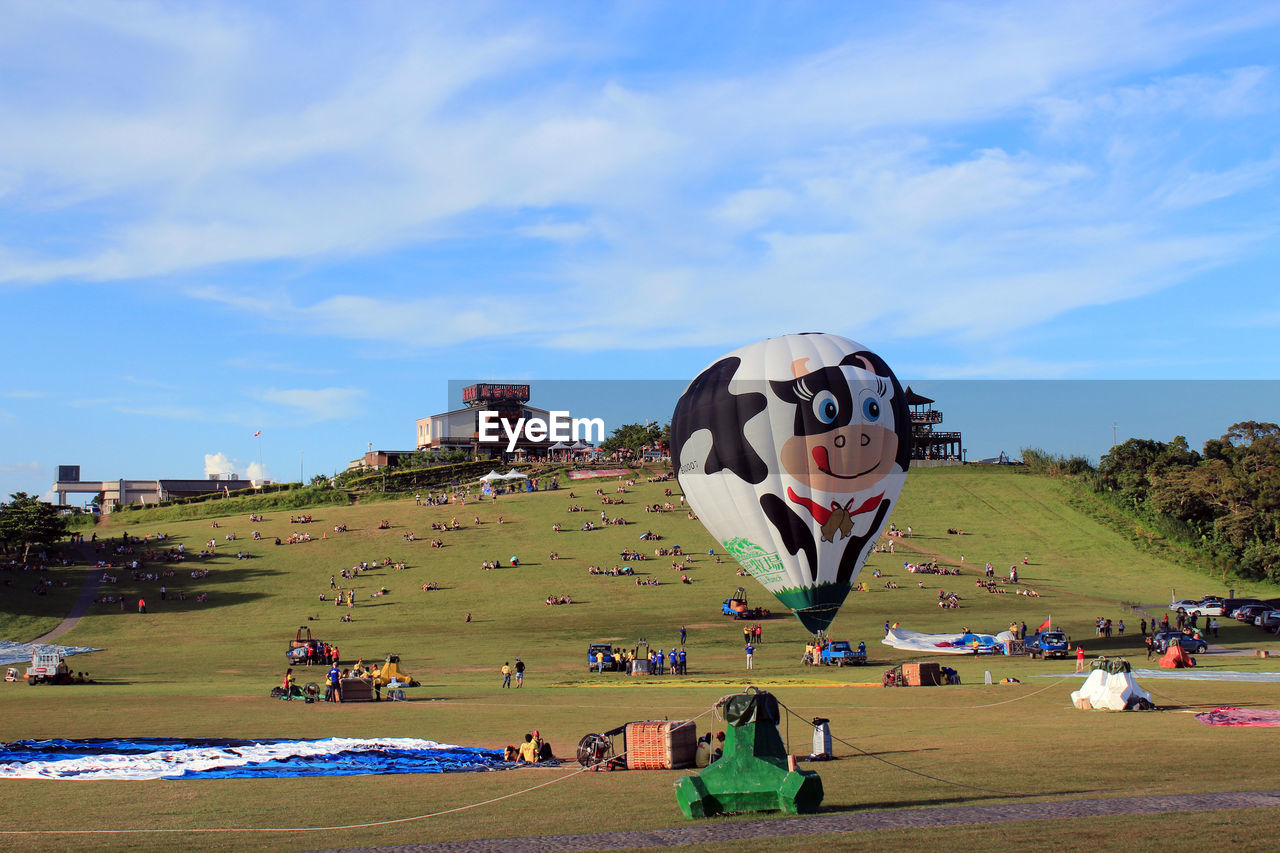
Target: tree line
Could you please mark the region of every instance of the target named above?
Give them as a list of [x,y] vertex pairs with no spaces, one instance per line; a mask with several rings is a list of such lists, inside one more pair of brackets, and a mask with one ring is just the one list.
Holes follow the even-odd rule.
[[1077,475],[1095,489],[1146,520],[1157,522],[1163,531],[1205,548],[1216,562],[1230,564],[1241,577],[1280,582],[1280,426],[1273,423],[1246,421],[1232,425],[1222,437],[1207,441],[1200,453],[1189,447],[1186,437],[1178,436],[1168,442],[1134,438],[1112,448],[1095,467],[1080,457],[1055,457],[1038,450],[1023,450],[1024,463],[1047,473]]

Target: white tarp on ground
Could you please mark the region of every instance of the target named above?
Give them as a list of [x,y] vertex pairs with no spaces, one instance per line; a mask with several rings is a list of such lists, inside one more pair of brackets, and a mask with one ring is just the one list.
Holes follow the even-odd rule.
[[981,651],[1003,653],[1005,643],[1015,638],[1008,630],[996,635],[974,633],[926,634],[895,627],[889,630],[882,643],[899,650],[943,654],[973,654],[976,648]]
[[1152,703],[1152,696],[1140,687],[1134,679],[1131,672],[1110,673],[1102,669],[1094,669],[1080,689],[1071,693],[1071,698],[1074,705],[1082,710],[1093,709],[1123,711],[1139,698]]
[[104,649],[88,647],[60,646],[55,644],[45,644],[23,643],[12,641],[0,641],[0,666],[5,666],[20,663],[30,664],[35,650],[39,649],[43,651],[60,651],[64,657],[79,654],[100,651]]

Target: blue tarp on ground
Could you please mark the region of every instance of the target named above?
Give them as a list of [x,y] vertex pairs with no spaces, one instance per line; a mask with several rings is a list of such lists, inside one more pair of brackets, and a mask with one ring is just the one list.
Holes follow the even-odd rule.
[[0,641],[0,666],[5,666],[20,663],[30,664],[34,653],[35,649],[61,650],[64,657],[79,654],[100,651],[104,649],[88,647],[61,646],[56,644],[21,643],[14,641]]
[[410,738],[294,740],[141,738],[137,739],[39,740],[17,741],[0,746],[0,778],[20,778],[117,780],[284,777],[461,772],[507,769],[501,751],[457,746]]

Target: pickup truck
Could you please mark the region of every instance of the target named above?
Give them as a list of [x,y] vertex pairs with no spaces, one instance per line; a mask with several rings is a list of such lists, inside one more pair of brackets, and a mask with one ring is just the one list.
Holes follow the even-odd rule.
[[[614,671],[617,667],[617,663],[613,653],[613,646],[608,643],[594,643],[589,645],[587,656],[589,672],[596,671]],[[603,653],[603,664],[597,664],[597,653]]]
[[864,665],[868,662],[865,650],[865,644],[859,644],[858,648],[854,649],[849,641],[840,640],[832,642],[824,648],[821,654],[821,664],[826,665],[835,665],[839,667],[846,665]]
[[759,607],[753,608],[749,607],[744,590],[740,586],[734,594],[722,601],[722,615],[728,616],[738,619],[763,619],[769,617],[771,611]]
[[31,666],[27,668],[25,675],[26,682],[30,685],[45,683],[54,684],[64,684],[71,683],[71,673],[62,655],[61,650],[51,650],[47,649],[37,649],[33,653]]
[[1069,644],[1063,631],[1050,629],[1025,638],[1025,647],[1028,654],[1034,658],[1067,658],[1069,651]]

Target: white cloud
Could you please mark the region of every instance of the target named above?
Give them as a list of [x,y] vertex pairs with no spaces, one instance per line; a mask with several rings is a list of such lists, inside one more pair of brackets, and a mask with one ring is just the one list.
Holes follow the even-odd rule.
[[252,393],[256,399],[294,409],[305,417],[315,421],[346,419],[363,414],[359,406],[367,395],[365,389],[330,387],[314,389],[265,389]]
[[260,462],[254,461],[245,465],[221,452],[204,455],[204,472],[206,477],[217,476],[221,477],[230,474],[237,474],[240,479],[256,481],[269,478],[269,472],[266,466]]
[[204,474],[208,477],[232,473],[238,473],[238,464],[221,452],[204,455]]
[[[1274,73],[1255,65],[1193,74],[1169,74],[1190,55],[1277,21],[1277,9],[1206,13],[1155,3],[1011,3],[983,8],[930,4],[892,27],[853,26],[842,42],[809,55],[772,56],[745,71],[564,73],[581,43],[552,22],[439,9],[403,21],[373,13],[291,33],[264,14],[160,6],[22,7],[2,48],[47,73],[51,88],[0,95],[9,126],[0,139],[0,201],[53,215],[112,209],[100,227],[59,255],[0,246],[0,281],[112,280],[182,273],[210,265],[279,260],[314,262],[438,243],[465,235],[505,248],[505,241],[550,241],[557,255],[534,271],[474,281],[461,272],[409,288],[362,280],[313,292],[284,283],[187,287],[186,294],[287,332],[431,348],[494,338],[494,317],[517,318],[522,335],[555,346],[588,349],[709,345],[790,328],[995,337],[1070,311],[1153,292],[1212,266],[1228,263],[1268,236],[1263,226],[1189,227],[1176,214],[1275,184],[1276,158],[1240,152],[1200,162],[1194,148],[1217,151],[1213,136],[1275,106]],[[72,32],[132,48],[125,63],[96,74],[22,47],[46,34],[69,46]],[[252,395],[316,420],[347,417],[362,400],[358,388],[266,389]],[[626,36],[599,37],[597,56],[621,56]],[[1178,130],[1189,121],[1205,139],[1181,148]],[[91,87],[81,98],[54,97],[82,82]]]

